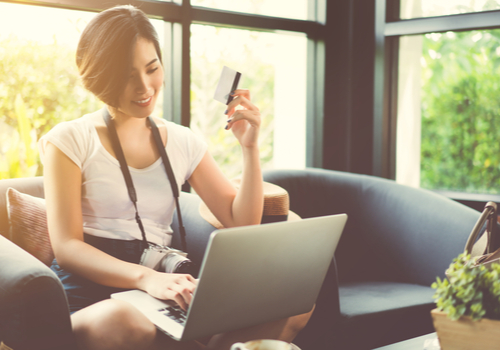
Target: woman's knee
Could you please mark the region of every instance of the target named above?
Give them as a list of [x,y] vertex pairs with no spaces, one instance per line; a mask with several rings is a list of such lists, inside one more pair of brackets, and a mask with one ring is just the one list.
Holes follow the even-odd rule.
[[307,324],[312,315],[313,311],[314,313],[315,305],[311,311],[307,313],[294,316],[289,319],[287,323],[290,328],[290,331],[296,336]]
[[88,349],[97,350],[104,349],[129,349],[146,348],[153,343],[156,335],[156,328],[146,317],[130,304],[122,301],[114,300],[106,300],[90,306],[75,313],[72,317],[73,328],[77,341],[82,349]]

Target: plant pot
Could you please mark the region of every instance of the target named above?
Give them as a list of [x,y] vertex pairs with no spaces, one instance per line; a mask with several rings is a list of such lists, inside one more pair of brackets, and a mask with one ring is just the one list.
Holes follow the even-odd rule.
[[441,350],[474,350],[479,349],[483,350],[490,349],[499,349],[500,345],[500,320],[482,319],[474,322],[470,317],[464,316],[455,321],[450,319],[445,313],[435,309],[431,311],[433,323],[439,339]]

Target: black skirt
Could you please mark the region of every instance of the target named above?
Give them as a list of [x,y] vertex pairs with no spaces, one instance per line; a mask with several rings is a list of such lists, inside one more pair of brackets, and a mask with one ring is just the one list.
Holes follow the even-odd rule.
[[[65,289],[71,314],[81,309],[100,301],[110,298],[110,294],[125,290],[123,289],[110,287],[98,284],[78,275],[66,271],[60,267],[54,258],[51,268],[60,279]],[[140,240],[129,241],[103,238],[90,235],[84,233],[84,241],[110,255],[125,261],[138,264],[145,246],[144,242]]]

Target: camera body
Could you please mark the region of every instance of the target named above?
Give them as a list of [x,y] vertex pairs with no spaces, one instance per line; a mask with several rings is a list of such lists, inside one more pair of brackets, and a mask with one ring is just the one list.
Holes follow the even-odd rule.
[[169,273],[179,273],[194,274],[194,264],[191,260],[187,258],[187,253],[182,251],[165,246],[151,245],[144,250],[140,260],[140,264],[158,271]]

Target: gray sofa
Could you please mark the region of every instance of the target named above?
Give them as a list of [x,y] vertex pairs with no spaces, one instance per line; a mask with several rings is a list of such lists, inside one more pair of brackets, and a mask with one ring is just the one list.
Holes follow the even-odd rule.
[[[349,217],[346,227],[317,301],[317,307],[309,323],[294,342],[304,350],[339,349],[370,349],[433,331],[429,312],[434,306],[430,285],[438,275],[442,276],[450,261],[462,251],[469,233],[480,213],[429,191],[402,186],[390,181],[374,177],[319,169],[266,171],[264,175],[265,180],[280,185],[289,192],[292,210],[304,218],[346,212]],[[0,180],[0,316],[0,340],[14,349],[71,349],[73,345],[68,307],[62,287],[55,275],[41,262],[4,237],[11,237],[6,213],[5,194],[8,187],[43,198],[42,178]],[[210,234],[214,228],[200,217],[198,210],[200,200],[195,194],[182,193],[181,203],[190,258],[200,264]],[[179,246],[177,223],[174,218],[174,246]]]

